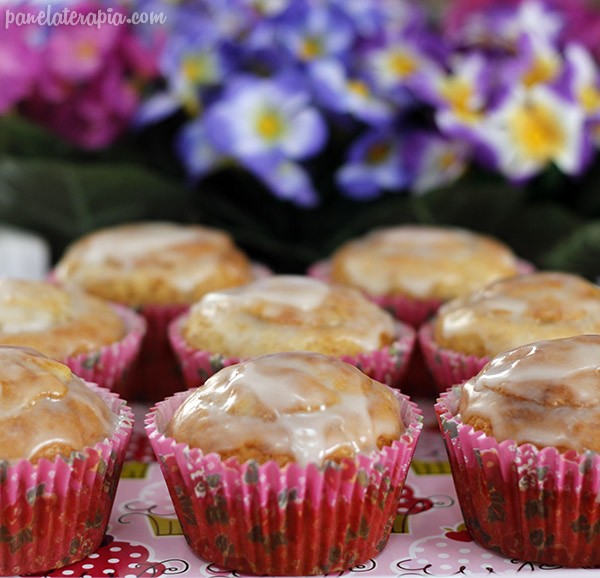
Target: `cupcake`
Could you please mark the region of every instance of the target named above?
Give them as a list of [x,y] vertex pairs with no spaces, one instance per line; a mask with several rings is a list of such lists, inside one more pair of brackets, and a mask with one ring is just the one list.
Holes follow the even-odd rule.
[[495,282],[484,288],[464,297],[448,302],[441,307],[434,319],[419,329],[419,342],[427,363],[441,391],[475,375],[491,357],[509,349],[534,341],[566,337],[587,333],[600,333],[600,288],[577,275],[557,272],[535,272]]
[[146,429],[164,475],[188,544],[198,556],[220,567],[246,573],[276,575],[307,575],[342,571],[366,561],[386,547],[409,465],[422,425],[419,409],[399,392],[373,380],[349,364],[322,354],[298,351],[261,356],[221,370],[199,388],[180,393],[160,403],[147,415]]
[[338,357],[357,366],[371,377],[397,387],[408,364],[415,340],[415,333],[412,328],[394,320],[392,316],[364,297],[360,292],[344,286],[331,284],[309,277],[289,275],[280,275],[263,278],[234,289],[211,292],[198,301],[185,313],[173,322],[169,331],[173,348],[179,358],[188,387],[200,386],[205,379],[223,367],[254,356],[272,353],[297,350],[311,351]]
[[109,518],[127,444],[131,435],[133,414],[115,394],[75,377],[69,367],[30,348],[6,346],[0,346],[0,421],[0,575],[15,575],[44,572],[76,562],[93,552],[101,543]]
[[451,466],[456,489],[467,528],[476,542],[505,556],[545,564],[568,566],[595,566],[600,564],[600,456],[600,436],[598,428],[600,415],[600,335],[581,335],[568,338],[540,341],[512,349],[493,358],[477,376],[443,394],[436,407]]
[[138,309],[147,321],[148,329],[134,378],[139,396],[149,401],[158,400],[184,387],[167,339],[167,324],[207,292],[246,283],[255,277],[257,270],[226,233],[198,225],[186,225],[164,222],[148,222],[117,226],[96,231],[74,242],[58,263],[53,276],[58,283],[74,284],[97,296]]
[[127,387],[127,376],[138,355],[145,330],[145,320],[129,309],[115,305],[87,294],[75,288],[65,289],[43,281],[4,279],[0,281],[0,345],[11,345],[31,347],[66,364],[81,377],[125,395]]
[[518,259],[509,248],[496,239],[466,230],[457,228],[416,225],[403,225],[375,230],[362,237],[343,244],[331,257],[329,261],[312,267],[309,273],[361,290],[375,301],[393,313],[398,319],[417,327],[434,313],[443,302],[471,292],[495,280],[516,275],[521,265]]

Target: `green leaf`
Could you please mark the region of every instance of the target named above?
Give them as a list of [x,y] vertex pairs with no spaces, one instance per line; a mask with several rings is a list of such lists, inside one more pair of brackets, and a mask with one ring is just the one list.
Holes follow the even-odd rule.
[[187,193],[181,186],[138,166],[132,166],[120,163],[91,163],[85,164],[68,161],[49,161],[8,158],[0,161],[0,220],[38,232],[49,239],[56,254],[60,253],[69,242],[95,228],[131,221],[156,218],[180,220],[186,215]]
[[30,158],[41,157],[59,158],[81,156],[77,149],[45,129],[19,116],[6,115],[8,116],[0,116],[0,157],[13,156]]
[[583,225],[561,240],[544,256],[543,265],[547,268],[555,269],[577,273],[587,277],[592,280],[596,280],[600,275],[600,220],[596,220]]

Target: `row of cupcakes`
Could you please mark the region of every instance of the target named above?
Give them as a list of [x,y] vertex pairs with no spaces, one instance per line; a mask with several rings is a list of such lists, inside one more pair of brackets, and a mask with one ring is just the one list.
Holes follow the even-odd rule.
[[[286,575],[319,574],[345,570],[377,555],[386,546],[422,424],[420,408],[397,390],[378,382],[336,357],[300,351],[259,356],[222,369],[197,388],[181,392],[158,403],[146,416],[146,430],[164,476],[187,542],[198,556],[219,566],[253,574]],[[448,451],[454,482],[468,531],[479,544],[510,557],[552,565],[585,566],[600,564],[600,462],[597,424],[600,417],[600,335],[582,335],[527,344],[494,357],[476,376],[442,394],[435,408]],[[3,434],[0,438],[0,575],[41,572],[75,562],[98,548],[107,524],[133,420],[131,411],[114,393],[78,379],[68,367],[29,348],[1,346],[0,358]]]

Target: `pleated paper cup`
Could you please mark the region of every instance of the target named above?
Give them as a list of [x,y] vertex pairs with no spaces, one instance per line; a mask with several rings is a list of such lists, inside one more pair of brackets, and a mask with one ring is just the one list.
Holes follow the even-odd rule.
[[111,304],[124,322],[126,333],[120,341],[105,346],[98,350],[80,354],[66,358],[63,362],[78,376],[85,380],[114,391],[125,399],[129,399],[132,394],[131,387],[131,373],[138,359],[143,339],[146,333],[146,320],[129,308],[119,305]]
[[540,449],[531,444],[519,444],[510,440],[500,442],[494,438],[463,424],[455,416],[460,398],[460,385],[442,394],[435,408],[448,454],[455,486],[467,529],[476,542],[507,557],[545,564],[572,567],[600,565],[600,456],[594,452],[578,453],[574,451],[563,453],[552,447]]
[[[378,350],[351,355],[343,355],[338,358],[356,367],[371,378],[393,387],[400,388],[412,357],[416,342],[416,333],[414,329],[407,325],[397,322],[395,326],[396,330],[395,338],[392,344]],[[248,358],[233,356],[225,356],[217,352],[197,349],[190,346],[182,335],[182,327],[188,317],[184,314],[173,321],[169,327],[169,337],[172,348],[176,356],[187,387],[192,388],[200,386],[211,376],[223,368],[243,361]]]
[[418,330],[418,343],[427,367],[440,394],[452,386],[463,382],[478,374],[490,359],[489,357],[478,357],[474,355],[470,355],[442,347],[433,338],[433,322],[428,322]]
[[292,463],[282,468],[272,461],[261,465],[251,461],[240,464],[233,459],[222,461],[216,453],[207,454],[164,436],[163,432],[172,415],[191,392],[180,393],[158,404],[146,417],[146,430],[164,476],[187,542],[199,557],[222,568],[261,575],[310,575],[344,571],[377,555],[385,546],[389,538],[405,479],[422,426],[422,418],[418,407],[405,396],[394,390],[401,403],[406,432],[390,446],[370,455],[361,455],[355,460],[346,459],[340,464],[328,463],[321,467],[310,463],[306,468]]
[[127,446],[133,428],[133,413],[116,394],[94,384],[87,383],[89,387],[106,401],[111,409],[119,418],[117,429],[110,438],[80,452],[75,452],[67,459],[59,457],[52,461],[43,458],[35,465],[24,459],[11,464],[0,459],[0,575],[10,576],[22,574],[41,573],[77,562],[92,553],[99,547],[107,527]]

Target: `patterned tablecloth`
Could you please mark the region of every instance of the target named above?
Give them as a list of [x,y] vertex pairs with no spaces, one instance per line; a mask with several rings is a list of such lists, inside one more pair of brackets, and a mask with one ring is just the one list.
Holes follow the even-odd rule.
[[[418,402],[425,412],[426,422],[407,481],[391,538],[385,550],[375,559],[346,573],[370,576],[477,576],[534,574],[554,578],[588,576],[600,576],[600,569],[586,568],[564,570],[556,567],[533,564],[518,560],[504,558],[475,545],[464,527],[442,441],[438,432],[430,401]],[[211,565],[194,555],[185,542],[161,473],[143,432],[144,407],[136,406],[136,428],[117,494],[105,541],[99,550],[80,563],[54,571],[49,576],[95,577],[220,576],[237,576],[233,572]]]

